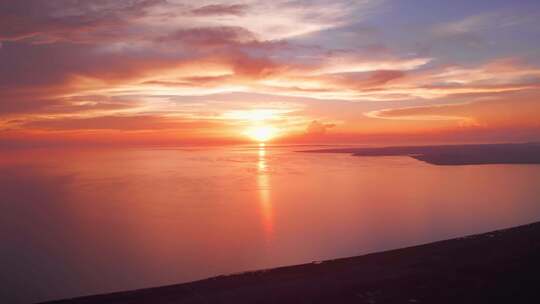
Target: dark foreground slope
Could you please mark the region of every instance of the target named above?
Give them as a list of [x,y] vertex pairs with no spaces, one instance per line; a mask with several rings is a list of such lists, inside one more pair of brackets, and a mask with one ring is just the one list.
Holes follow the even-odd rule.
[[436,165],[467,165],[490,164],[540,164],[540,144],[536,143],[523,143],[521,144],[486,144],[464,145],[417,146],[405,146],[370,148],[349,148],[327,149],[302,151],[300,152],[321,153],[349,153],[358,156],[409,156],[422,161]]
[[515,228],[408,248],[337,260],[213,278],[191,283],[54,302],[70,304],[81,303],[147,303],[151,304],[170,303],[439,303],[540,303],[540,222]]

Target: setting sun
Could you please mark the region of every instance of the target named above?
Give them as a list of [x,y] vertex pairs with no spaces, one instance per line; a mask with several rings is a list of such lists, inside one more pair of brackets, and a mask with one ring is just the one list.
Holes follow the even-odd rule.
[[272,139],[277,136],[277,132],[276,128],[269,126],[259,126],[250,129],[246,131],[246,134],[251,138],[256,141],[261,142],[265,142]]

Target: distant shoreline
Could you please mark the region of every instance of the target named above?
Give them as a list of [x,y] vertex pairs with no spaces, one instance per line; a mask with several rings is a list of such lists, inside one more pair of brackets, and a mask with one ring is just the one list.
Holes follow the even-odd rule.
[[520,144],[481,144],[459,145],[442,145],[420,146],[397,146],[373,148],[348,148],[326,149],[310,150],[298,151],[306,153],[347,153],[357,156],[369,156],[373,157],[382,156],[408,156],[427,163],[435,165],[470,165],[493,164],[540,164],[540,144],[536,143],[522,143]]
[[540,295],[537,291],[540,268],[540,221],[533,224],[471,236],[361,256],[246,273],[217,277],[189,283],[57,301],[46,303],[83,304],[109,303],[113,304],[208,303],[420,303],[534,303],[540,301]]

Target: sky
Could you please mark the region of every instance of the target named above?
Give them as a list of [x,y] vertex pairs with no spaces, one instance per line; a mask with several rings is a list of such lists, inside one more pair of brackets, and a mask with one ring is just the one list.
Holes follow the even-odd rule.
[[0,0],[0,145],[100,144],[111,145],[160,145],[249,143],[262,137],[276,143],[335,143],[512,142],[540,140],[540,1],[509,1],[359,0],[268,1],[104,0]]

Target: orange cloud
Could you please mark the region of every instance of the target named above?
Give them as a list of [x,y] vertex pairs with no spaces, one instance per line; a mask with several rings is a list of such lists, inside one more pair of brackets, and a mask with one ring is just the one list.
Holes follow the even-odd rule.
[[[272,2],[256,0],[235,4],[219,1],[195,5],[188,1],[90,1],[79,2],[63,1],[25,1],[14,3],[0,2],[0,118],[1,137],[16,134],[62,134],[63,138],[98,136],[112,137],[129,132],[131,139],[161,132],[172,138],[175,132],[192,138],[236,138],[251,121],[246,115],[267,111],[273,115],[271,122],[288,136],[318,137],[353,140],[355,136],[424,133],[461,128],[535,128],[536,100],[540,83],[540,69],[537,64],[520,59],[518,52],[504,56],[487,55],[481,60],[447,60],[428,50],[409,50],[369,40],[383,32],[363,23],[379,5],[379,1],[282,1]],[[437,36],[459,35],[486,29],[493,19],[489,17],[473,17],[436,27],[430,34]],[[335,33],[349,41],[362,29],[370,28],[369,35],[345,45],[335,45]]]
[[384,119],[422,121],[457,121],[459,126],[476,126],[501,128],[508,127],[540,127],[540,120],[538,119],[540,112],[540,104],[537,99],[540,93],[538,91],[530,95],[525,94],[517,95],[517,94],[466,103],[433,105],[378,110],[365,113],[368,117]]

